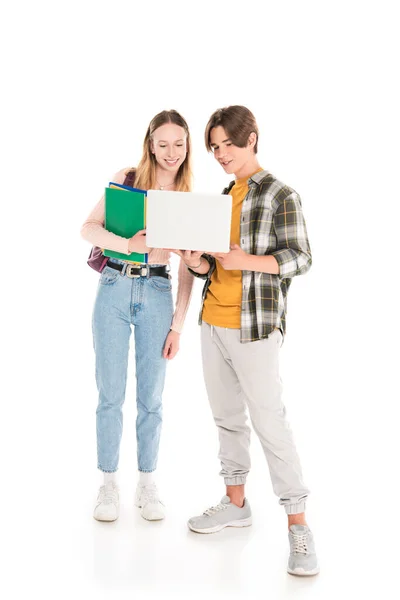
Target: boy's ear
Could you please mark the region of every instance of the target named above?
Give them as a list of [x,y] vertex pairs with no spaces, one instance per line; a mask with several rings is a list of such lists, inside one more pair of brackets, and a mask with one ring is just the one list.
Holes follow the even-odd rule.
[[248,146],[253,147],[255,146],[257,140],[257,136],[255,132],[251,132],[248,139]]

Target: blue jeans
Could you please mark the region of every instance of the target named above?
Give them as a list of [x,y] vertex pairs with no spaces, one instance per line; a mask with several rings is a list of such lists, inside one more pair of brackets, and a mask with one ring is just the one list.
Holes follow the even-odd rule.
[[156,469],[162,420],[162,394],[165,380],[166,360],[162,356],[163,347],[171,326],[173,314],[173,303],[170,280],[159,276],[151,277],[129,278],[118,271],[106,266],[101,275],[93,315],[93,335],[96,358],[96,380],[99,393],[99,399],[96,413],[98,468],[104,472],[115,472],[118,468],[120,444],[123,426],[123,418],[122,409],[125,398],[130,334],[134,324],[137,389],[136,387],[137,417],[136,423],[138,467],[141,472],[152,472]]

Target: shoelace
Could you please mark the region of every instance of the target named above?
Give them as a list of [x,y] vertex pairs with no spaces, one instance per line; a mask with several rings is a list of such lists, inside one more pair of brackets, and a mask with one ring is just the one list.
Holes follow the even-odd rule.
[[305,534],[299,534],[293,533],[293,552],[297,554],[307,554],[308,552],[307,541],[307,533]]
[[142,498],[145,503],[156,503],[160,502],[156,485],[154,483],[146,486],[142,486],[141,494],[143,495]]
[[211,507],[204,512],[205,515],[210,516],[211,516],[216,513],[226,509],[229,506],[226,504],[219,503],[218,505]]
[[117,502],[117,490],[113,487],[112,487],[104,485],[102,487],[101,485],[98,501],[100,503],[106,504],[110,504],[116,502]]

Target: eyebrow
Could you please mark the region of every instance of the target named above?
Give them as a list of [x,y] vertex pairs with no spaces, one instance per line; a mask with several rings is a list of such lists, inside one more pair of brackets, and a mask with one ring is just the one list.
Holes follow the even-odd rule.
[[[224,140],[221,142],[224,143],[231,141],[231,138],[228,138]],[[211,144],[210,143],[211,147],[215,147],[219,145],[212,143]]]
[[[175,140],[175,142],[183,142],[184,140],[182,137],[181,139]],[[168,143],[168,140],[158,140],[156,141],[161,142]]]

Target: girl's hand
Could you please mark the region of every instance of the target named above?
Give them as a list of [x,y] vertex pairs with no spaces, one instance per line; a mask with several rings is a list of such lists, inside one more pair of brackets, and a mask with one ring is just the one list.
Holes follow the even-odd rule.
[[171,330],[167,336],[163,351],[163,357],[171,361],[176,355],[179,350],[180,334],[172,330]]
[[196,268],[200,266],[201,258],[203,251],[197,251],[183,250],[171,249],[170,251],[176,254],[181,257],[185,264],[190,268]]
[[128,249],[130,253],[134,252],[136,253],[140,253],[144,254],[149,252],[150,248],[147,247],[146,242],[146,230],[144,229],[137,232],[134,236],[129,239]]

